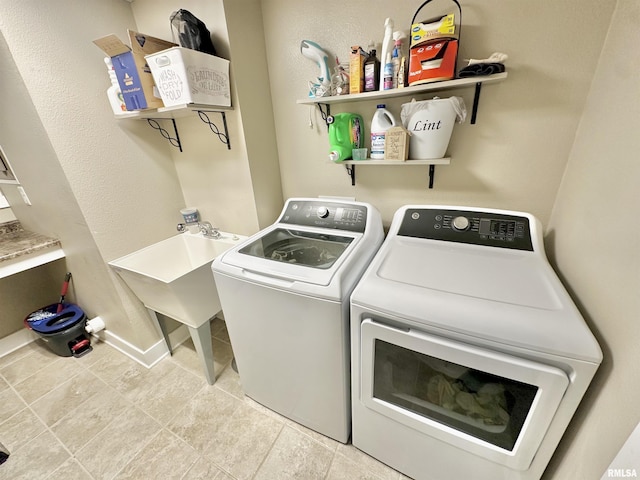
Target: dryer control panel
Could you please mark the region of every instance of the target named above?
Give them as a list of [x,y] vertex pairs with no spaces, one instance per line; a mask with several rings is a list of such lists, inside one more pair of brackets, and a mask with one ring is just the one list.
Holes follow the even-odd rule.
[[521,250],[533,251],[529,221],[526,217],[484,212],[458,210],[428,209],[407,209],[397,234],[403,236],[507,248]]
[[291,201],[277,223],[284,223],[298,225],[311,226],[364,233],[365,230],[367,215],[367,206],[344,203],[327,202],[311,200],[306,200],[302,201]]

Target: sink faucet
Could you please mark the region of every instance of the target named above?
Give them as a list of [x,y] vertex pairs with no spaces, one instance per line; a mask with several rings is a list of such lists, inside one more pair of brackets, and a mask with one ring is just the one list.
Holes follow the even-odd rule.
[[210,222],[206,221],[202,222],[198,222],[198,226],[202,234],[206,237],[216,239],[222,238],[218,228],[212,226]]

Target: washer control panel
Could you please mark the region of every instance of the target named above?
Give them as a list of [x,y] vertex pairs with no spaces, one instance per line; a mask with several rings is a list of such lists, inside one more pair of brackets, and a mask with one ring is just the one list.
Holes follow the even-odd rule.
[[279,223],[283,223],[308,226],[313,226],[325,228],[357,232],[363,233],[365,231],[367,214],[367,207],[361,205],[357,205],[345,203],[325,202],[321,200],[305,200],[301,201],[291,201],[287,206],[285,211],[279,220]]
[[527,217],[508,215],[493,213],[458,210],[424,209],[407,209],[397,235],[421,238],[515,249],[533,251],[529,221]]

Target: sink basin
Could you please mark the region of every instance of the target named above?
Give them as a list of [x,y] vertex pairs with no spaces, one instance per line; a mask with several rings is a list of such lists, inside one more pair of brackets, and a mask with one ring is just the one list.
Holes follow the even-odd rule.
[[221,232],[221,238],[213,239],[205,237],[201,234],[193,234],[186,232],[169,238],[112,261],[109,263],[146,307],[195,328],[199,327],[221,310],[220,304],[211,268],[212,261],[220,254],[248,237]]

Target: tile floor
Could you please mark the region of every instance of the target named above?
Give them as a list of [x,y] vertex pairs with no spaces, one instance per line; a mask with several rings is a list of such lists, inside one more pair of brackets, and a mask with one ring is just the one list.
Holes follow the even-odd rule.
[[211,322],[217,382],[212,387],[205,382],[192,342],[186,342],[151,369],[147,369],[106,344],[93,342],[94,351],[80,358],[57,357],[40,342],[34,342],[0,359],[0,440],[12,453],[0,469],[0,479],[66,479],[197,479],[218,480],[241,479],[272,480],[300,479],[359,480],[399,480],[407,478],[349,445],[344,445],[305,428],[269,410],[243,395],[238,375],[231,369],[232,352],[224,322],[216,318]]

